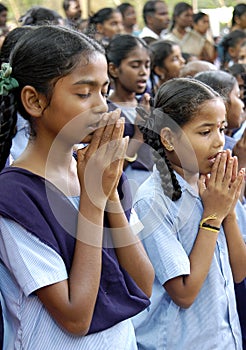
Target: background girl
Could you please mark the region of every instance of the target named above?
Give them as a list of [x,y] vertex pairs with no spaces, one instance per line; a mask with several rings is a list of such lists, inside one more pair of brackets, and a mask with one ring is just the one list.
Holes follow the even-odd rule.
[[107,48],[106,52],[108,64],[108,70],[112,83],[112,89],[108,99],[110,109],[120,108],[126,120],[126,124],[125,135],[129,136],[130,140],[127,152],[127,161],[125,171],[130,182],[134,193],[139,184],[143,182],[149,175],[153,164],[149,148],[143,142],[142,133],[139,131],[136,118],[137,114],[135,109],[139,102],[148,105],[149,96],[147,94],[143,95],[145,91],[150,72],[150,58],[148,46],[143,40],[126,34],[116,37],[112,40]]
[[174,6],[171,25],[169,32],[165,35],[165,39],[173,41],[180,45],[182,52],[193,53],[188,51],[187,51],[185,46],[186,40],[189,35],[189,30],[190,32],[193,22],[193,9],[191,5],[185,2],[179,2]]
[[[26,149],[14,164],[1,172],[0,234],[0,288],[2,295],[4,323],[4,349],[82,349],[109,348],[136,349],[135,337],[129,317],[143,309],[149,304],[147,296],[151,294],[152,269],[140,243],[132,233],[121,205],[117,187],[122,171],[123,161],[128,139],[123,137],[124,121],[119,118],[119,111],[107,114],[106,94],[108,87],[107,64],[104,51],[100,45],[82,34],[71,29],[54,26],[41,26],[23,36],[18,42],[11,54],[10,61],[11,65],[3,66],[1,73],[2,94],[1,105],[4,110],[5,103],[11,96],[15,103],[11,109],[11,115],[16,115],[16,108],[30,122],[31,137]],[[78,151],[76,162],[73,156],[73,145],[82,141],[88,143],[88,147]],[[123,203],[126,211],[129,207],[128,195],[125,190]]]
[[166,81],[173,78],[179,77],[181,69],[185,66],[185,61],[182,55],[179,45],[174,42],[167,40],[158,40],[150,45],[151,57],[151,74],[150,78],[151,82],[151,87],[152,85],[151,92],[152,96],[154,96],[157,89],[161,85]]
[[246,28],[246,4],[244,3],[238,3],[234,8],[232,16],[231,31],[238,30],[245,30]]
[[[225,149],[229,149],[232,150],[233,154],[238,157],[239,168],[246,168],[246,145],[245,141],[246,133],[244,134],[238,142],[234,139],[231,136],[234,130],[240,128],[243,122],[244,104],[241,98],[240,90],[238,82],[236,78],[231,74],[227,72],[221,71],[209,71],[205,72],[201,72],[195,75],[194,78],[210,86],[216,91],[224,98],[226,109],[226,115],[227,125],[225,131]],[[245,199],[243,198],[244,192],[244,184],[242,187],[242,195],[241,200],[244,202]]]
[[246,33],[242,30],[237,29],[231,32],[223,37],[218,44],[217,49],[217,54],[216,65],[221,69],[226,69],[236,63],[238,63],[240,49],[242,44],[246,41]]
[[[233,280],[240,283],[246,276],[246,247],[238,225],[237,218],[246,239],[245,225],[246,221],[245,212],[238,200],[245,172],[237,169],[237,159],[231,156],[229,152],[223,151],[226,110],[222,99],[216,92],[206,85],[193,79],[185,78],[176,78],[163,84],[155,97],[154,108],[150,116],[146,117],[143,127],[144,139],[154,150],[156,166],[151,176],[140,188],[136,197],[134,206],[144,226],[141,236],[156,273],[149,311],[144,311],[133,319],[136,331],[139,349],[193,349],[194,347],[206,349],[242,349],[240,327],[237,313]],[[237,216],[234,212],[237,205]]]
[[123,28],[122,17],[121,13],[118,9],[107,7],[99,10],[94,15],[89,18],[87,34],[93,37],[100,42],[105,46],[107,46],[109,42],[114,36],[123,32]]

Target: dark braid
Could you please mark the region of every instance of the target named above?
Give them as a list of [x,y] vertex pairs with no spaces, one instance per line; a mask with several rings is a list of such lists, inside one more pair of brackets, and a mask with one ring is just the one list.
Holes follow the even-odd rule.
[[157,170],[159,171],[161,179],[161,184],[164,192],[168,197],[174,201],[178,200],[181,196],[182,195],[182,191],[178,181],[170,163],[166,155],[165,149],[160,141],[160,137],[156,142],[156,147],[157,145],[156,151],[158,152],[159,156],[160,157],[154,156],[154,160],[156,164]]
[[145,110],[141,107],[137,107],[137,111],[142,118],[143,122],[140,121],[139,128],[143,135],[144,142],[151,146],[153,151],[153,157],[158,171],[159,171],[161,179],[161,184],[164,192],[168,197],[174,201],[178,200],[182,194],[181,188],[177,180],[176,176],[168,159],[164,148],[160,140],[160,136],[155,132],[154,127],[154,112],[149,116]]
[[0,170],[2,170],[5,165],[10,152],[11,144],[12,146],[12,138],[14,137],[17,117],[16,106],[14,102],[14,97],[13,93],[10,93],[6,96],[0,95],[0,156]]

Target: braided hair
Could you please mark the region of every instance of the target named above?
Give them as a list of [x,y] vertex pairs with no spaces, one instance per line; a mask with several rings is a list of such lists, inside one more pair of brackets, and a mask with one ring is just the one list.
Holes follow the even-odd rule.
[[153,150],[154,159],[161,178],[161,184],[164,192],[168,197],[174,201],[178,200],[182,194],[181,187],[177,179],[170,162],[167,157],[165,148],[162,143],[160,135],[163,128],[167,127],[171,129],[174,133],[178,133],[183,126],[198,114],[202,104],[209,100],[220,98],[220,95],[207,85],[192,78],[174,78],[162,84],[157,93],[154,100],[150,115],[142,108],[138,106],[137,110],[141,118],[139,128],[143,134],[144,142],[151,146]]
[[0,169],[1,171],[4,167],[10,152],[10,149],[12,144],[12,140],[15,134],[16,126],[17,115],[16,108],[14,100],[14,96],[13,93],[10,93],[6,96],[0,95]]

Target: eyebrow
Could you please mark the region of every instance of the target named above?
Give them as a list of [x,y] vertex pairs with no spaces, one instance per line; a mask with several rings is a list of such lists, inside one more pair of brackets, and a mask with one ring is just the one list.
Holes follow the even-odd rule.
[[217,126],[221,124],[222,125],[228,123],[226,122],[228,121],[224,120],[218,123],[205,123],[199,126],[199,128],[202,127],[210,127],[216,125],[217,125]]
[[[98,86],[100,85],[97,81],[89,79],[84,79],[86,80],[80,80],[74,83],[73,85],[83,85]],[[109,84],[109,80],[110,79],[106,80],[102,86],[105,86]]]

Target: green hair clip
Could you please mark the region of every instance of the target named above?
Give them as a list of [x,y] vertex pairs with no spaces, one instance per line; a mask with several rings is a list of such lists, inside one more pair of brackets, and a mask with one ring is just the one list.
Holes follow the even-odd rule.
[[19,85],[16,79],[15,79],[11,77],[12,69],[12,68],[9,63],[2,63],[0,73],[0,95],[8,95],[8,92],[18,87]]

